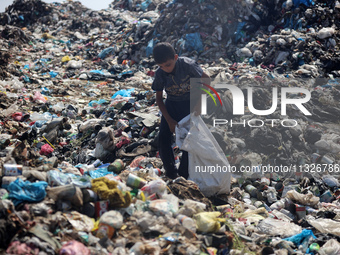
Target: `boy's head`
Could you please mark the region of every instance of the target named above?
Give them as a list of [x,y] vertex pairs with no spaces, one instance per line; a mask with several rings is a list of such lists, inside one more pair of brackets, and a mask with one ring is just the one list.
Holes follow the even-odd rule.
[[178,56],[175,52],[174,48],[170,44],[166,42],[164,42],[156,44],[153,50],[153,56],[155,61],[160,68],[164,71],[168,73],[172,72],[175,66]]

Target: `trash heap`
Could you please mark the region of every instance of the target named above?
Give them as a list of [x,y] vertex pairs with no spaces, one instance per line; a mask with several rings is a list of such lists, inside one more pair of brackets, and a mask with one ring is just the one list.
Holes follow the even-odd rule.
[[[93,11],[76,2],[46,4],[39,0],[16,0],[0,17],[0,164],[1,168],[0,211],[0,249],[8,254],[317,254],[340,254],[339,204],[339,118],[338,19],[340,5],[338,1],[281,0],[271,1],[115,1],[105,10]],[[301,87],[311,90],[311,99],[304,105],[313,115],[306,116],[290,105],[284,118],[279,109],[268,116],[276,121],[274,126],[247,110],[244,117],[233,116],[233,105],[229,90],[220,93],[223,106],[215,106],[208,100],[208,109],[216,109],[203,117],[230,164],[238,169],[247,165],[253,170],[243,175],[233,174],[230,194],[219,194],[218,190],[207,193],[198,184],[180,177],[171,181],[165,177],[157,147],[160,115],[151,86],[156,66],[151,55],[153,47],[158,41],[170,41],[180,55],[196,59],[211,77],[235,85],[244,90],[250,83],[254,85],[254,108],[269,109],[272,103],[272,88]],[[259,167],[268,166],[295,166],[297,171],[260,174]],[[224,118],[238,123],[253,120],[252,125],[212,126],[212,118]],[[174,144],[177,161],[181,155],[180,149]],[[299,124],[294,126],[290,124],[293,119]],[[300,98],[298,93],[291,98]],[[278,124],[283,121],[288,127]]]

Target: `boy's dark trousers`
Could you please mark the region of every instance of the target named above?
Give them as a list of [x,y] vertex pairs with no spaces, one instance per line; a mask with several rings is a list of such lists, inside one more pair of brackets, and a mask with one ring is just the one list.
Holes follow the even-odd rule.
[[[173,133],[171,133],[169,126],[163,115],[161,119],[159,138],[159,148],[160,156],[163,162],[163,166],[166,172],[166,176],[172,178],[176,178],[177,173],[185,178],[188,178],[188,152],[183,151],[181,160],[180,165],[178,171],[175,165],[174,152],[172,146],[172,141]],[[165,105],[167,110],[169,114],[174,120],[178,122],[189,114],[190,114],[190,101],[172,101],[166,100]]]

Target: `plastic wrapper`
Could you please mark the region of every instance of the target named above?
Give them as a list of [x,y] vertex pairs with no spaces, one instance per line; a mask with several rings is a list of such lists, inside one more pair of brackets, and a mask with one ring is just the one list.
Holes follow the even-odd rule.
[[299,234],[302,230],[301,226],[291,223],[284,221],[278,220],[271,218],[266,218],[266,219],[260,222],[257,227],[260,232],[269,235],[277,236],[276,235],[283,237],[290,237]]

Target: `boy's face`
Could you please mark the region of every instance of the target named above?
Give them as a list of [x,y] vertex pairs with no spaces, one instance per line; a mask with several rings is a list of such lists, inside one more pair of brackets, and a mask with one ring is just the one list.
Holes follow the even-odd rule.
[[158,64],[158,65],[161,69],[167,73],[171,73],[174,69],[176,62],[178,58],[178,57],[177,53],[174,58],[175,59],[170,59],[165,62],[161,64]]

